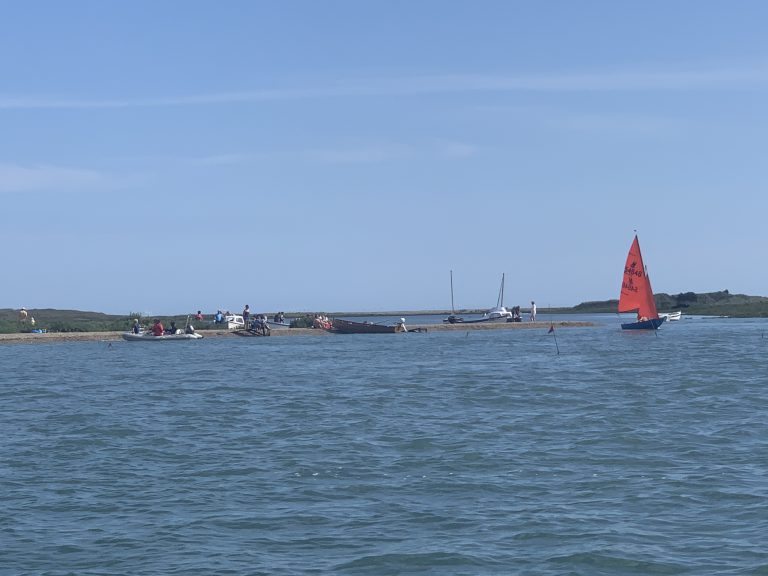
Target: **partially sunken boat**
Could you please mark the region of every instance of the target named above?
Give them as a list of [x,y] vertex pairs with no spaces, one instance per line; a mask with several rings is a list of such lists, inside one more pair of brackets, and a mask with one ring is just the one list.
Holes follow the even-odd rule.
[[407,332],[404,323],[404,318],[394,325],[390,325],[376,324],[368,322],[356,322],[340,319],[333,319],[330,331],[345,334],[373,334],[388,333]]

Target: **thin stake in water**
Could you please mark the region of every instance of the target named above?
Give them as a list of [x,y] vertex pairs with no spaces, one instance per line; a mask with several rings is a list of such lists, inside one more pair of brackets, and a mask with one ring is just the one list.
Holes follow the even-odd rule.
[[554,327],[554,323],[551,323],[548,333],[549,334],[550,332],[553,336],[556,345],[557,355],[559,355],[559,348]]

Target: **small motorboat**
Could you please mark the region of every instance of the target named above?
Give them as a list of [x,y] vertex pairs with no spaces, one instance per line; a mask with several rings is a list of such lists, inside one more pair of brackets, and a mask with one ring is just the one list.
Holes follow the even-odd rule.
[[235,314],[231,314],[224,317],[224,322],[226,323],[229,330],[237,330],[246,328],[245,321],[242,315]]
[[271,320],[269,318],[267,321],[268,324],[275,326],[286,327],[290,327],[290,322],[285,321],[285,316],[283,312],[279,312],[273,316]]
[[163,341],[186,340],[195,340],[204,338],[201,334],[195,333],[185,333],[180,330],[175,334],[165,334],[160,336],[156,336],[151,332],[141,332],[137,334],[132,332],[127,332],[122,334],[122,338],[127,341]]

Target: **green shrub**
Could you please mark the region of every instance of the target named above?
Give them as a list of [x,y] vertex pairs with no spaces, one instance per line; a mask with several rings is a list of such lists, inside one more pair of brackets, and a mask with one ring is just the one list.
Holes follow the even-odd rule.
[[290,323],[290,328],[312,328],[315,315],[313,314],[308,314],[303,316],[292,319]]

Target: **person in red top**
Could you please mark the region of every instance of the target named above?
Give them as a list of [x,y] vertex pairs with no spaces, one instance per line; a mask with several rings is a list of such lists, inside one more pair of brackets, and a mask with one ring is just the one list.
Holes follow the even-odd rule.
[[164,327],[160,320],[156,319],[153,325],[152,330],[154,336],[162,336],[164,333]]

